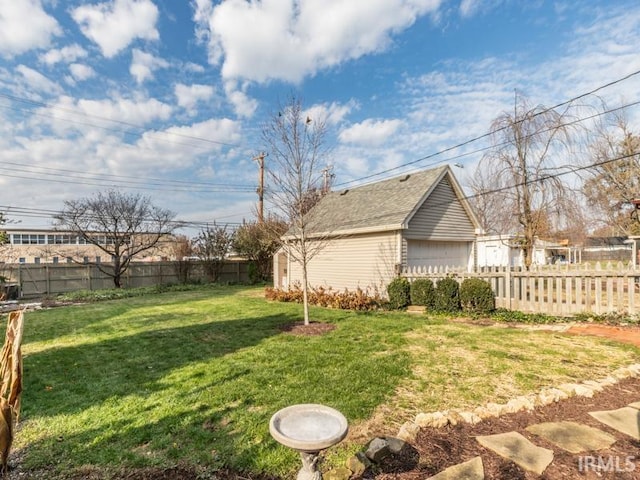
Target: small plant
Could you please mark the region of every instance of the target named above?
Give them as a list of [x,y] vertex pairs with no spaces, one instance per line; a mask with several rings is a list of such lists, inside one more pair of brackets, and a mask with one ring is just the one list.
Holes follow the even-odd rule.
[[433,308],[435,304],[435,290],[432,280],[425,278],[415,279],[411,284],[410,293],[411,305],[424,306],[429,308]]
[[567,320],[561,318],[547,315],[540,313],[528,313],[500,308],[495,310],[492,314],[491,318],[497,321],[509,323],[545,324],[560,323]]
[[495,297],[493,292],[489,283],[481,279],[475,278],[467,278],[461,283],[459,293],[461,306],[464,311],[475,314],[484,314],[489,313],[495,310]]
[[394,309],[402,309],[406,307],[410,304],[410,289],[411,287],[409,281],[403,277],[396,277],[391,281],[387,287],[387,291],[389,299],[389,308]]
[[435,309],[442,312],[453,313],[460,310],[459,285],[457,281],[451,277],[447,277],[437,281],[435,292]]
[[[342,292],[335,292],[330,288],[318,287],[309,290],[309,304],[317,306],[347,310],[364,311],[369,311],[378,310],[383,302],[377,291],[372,294],[368,291],[358,288],[354,291],[349,291],[346,289]],[[299,284],[295,284],[287,290],[268,287],[265,290],[265,298],[268,300],[284,302],[302,303],[302,289]]]

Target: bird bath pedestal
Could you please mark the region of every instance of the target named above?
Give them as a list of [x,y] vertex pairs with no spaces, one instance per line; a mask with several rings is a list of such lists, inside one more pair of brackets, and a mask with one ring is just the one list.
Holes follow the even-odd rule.
[[303,465],[297,476],[297,480],[321,480],[322,476],[317,467],[319,452],[338,443],[346,436],[348,429],[347,419],[338,411],[325,405],[313,404],[300,404],[281,409],[272,416],[269,426],[270,432],[274,439],[284,445],[300,452]]

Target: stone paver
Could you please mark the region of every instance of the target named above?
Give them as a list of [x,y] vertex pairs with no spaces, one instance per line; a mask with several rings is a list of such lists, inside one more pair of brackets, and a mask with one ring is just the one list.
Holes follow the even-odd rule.
[[616,440],[614,437],[598,429],[573,422],[565,421],[560,422],[549,422],[531,425],[526,430],[545,439],[563,449],[572,453],[578,453],[582,452],[609,448]]
[[480,456],[468,461],[448,468],[434,476],[428,478],[428,480],[484,480],[484,468],[482,460]]
[[590,415],[606,425],[618,431],[628,435],[640,441],[640,410],[632,407],[624,407],[616,410],[607,411],[589,412]]
[[629,408],[630,407],[640,410],[640,401],[638,402],[636,402],[629,404]]
[[483,446],[495,452],[499,455],[507,459],[512,461],[524,469],[535,473],[541,475],[554,458],[553,451],[548,449],[536,446],[523,436],[516,432],[509,432],[507,433],[476,437],[477,441]]

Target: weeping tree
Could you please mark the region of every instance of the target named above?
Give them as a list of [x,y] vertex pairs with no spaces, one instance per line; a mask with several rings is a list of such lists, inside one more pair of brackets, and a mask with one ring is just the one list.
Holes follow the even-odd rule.
[[583,189],[591,212],[599,224],[626,235],[640,235],[640,220],[637,200],[640,196],[640,136],[632,131],[623,112],[606,119],[597,129],[595,140],[590,144],[589,177],[584,181]]
[[290,228],[282,245],[286,252],[301,269],[302,280],[304,320],[305,325],[309,325],[308,291],[309,287],[308,281],[309,265],[314,256],[324,248],[326,242],[324,237],[314,230],[313,219],[307,214],[319,200],[326,190],[324,183],[328,153],[326,143],[327,126],[325,119],[311,116],[304,111],[301,99],[292,96],[286,105],[281,105],[279,111],[272,116],[262,129],[262,140],[268,155],[268,166],[266,170],[269,187],[268,193],[269,199],[281,218],[285,219]]
[[162,239],[172,234],[180,225],[174,221],[175,213],[153,205],[150,198],[139,194],[128,194],[115,190],[109,190],[105,192],[98,192],[94,196],[75,200],[65,201],[63,211],[55,217],[57,228],[77,235],[83,242],[93,245],[103,252],[111,259],[111,263],[95,262],[88,262],[113,279],[115,288],[122,288],[122,278],[134,258],[144,252],[154,249]]
[[558,225],[563,225],[579,213],[575,196],[564,180],[564,173],[571,171],[572,130],[567,126],[571,121],[568,108],[561,112],[548,109],[542,105],[531,106],[525,97],[516,93],[513,111],[505,111],[494,120],[491,127],[491,147],[479,162],[474,180],[471,184],[476,205],[480,209],[486,231],[500,231],[506,233],[504,229],[509,228],[517,235],[517,242],[523,253],[526,269],[531,266],[536,237],[550,232],[549,222],[553,221]]

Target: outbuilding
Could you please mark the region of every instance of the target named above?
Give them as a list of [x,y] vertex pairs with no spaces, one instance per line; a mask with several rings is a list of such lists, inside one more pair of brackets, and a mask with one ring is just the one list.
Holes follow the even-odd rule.
[[[357,289],[384,291],[389,282],[403,269],[409,267],[452,267],[472,270],[475,264],[474,247],[476,235],[481,231],[479,223],[450,167],[444,166],[326,194],[309,213],[307,220],[309,241],[321,247],[308,264],[308,281],[310,287],[330,287],[337,291]],[[286,288],[302,281],[302,268],[286,246],[299,238],[290,232],[284,238],[284,246],[274,257],[274,287]]]

